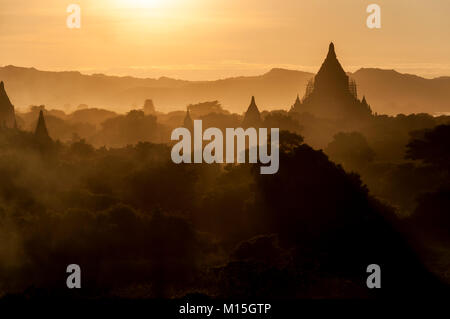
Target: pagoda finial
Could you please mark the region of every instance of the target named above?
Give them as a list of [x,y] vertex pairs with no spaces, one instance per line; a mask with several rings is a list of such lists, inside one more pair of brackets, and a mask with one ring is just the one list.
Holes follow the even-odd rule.
[[330,42],[329,47],[329,49],[327,57],[336,57],[335,49],[334,44],[333,42]]
[[257,111],[259,114],[259,112],[258,108],[256,104],[255,98],[256,97],[252,96],[250,105],[249,106],[247,112],[250,110],[253,111]]

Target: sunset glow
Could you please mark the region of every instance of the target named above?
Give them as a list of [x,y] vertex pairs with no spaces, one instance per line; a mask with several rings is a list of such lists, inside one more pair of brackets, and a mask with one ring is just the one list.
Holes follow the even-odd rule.
[[76,31],[68,29],[65,24],[68,3],[57,0],[2,0],[0,39],[3,45],[0,55],[1,65],[33,66],[40,69],[55,70],[74,69],[89,73],[101,72],[107,74],[145,76],[152,77],[167,76],[188,79],[202,80],[244,75],[258,75],[277,67],[314,72],[320,67],[323,44],[332,41],[339,43],[341,55],[346,58],[342,61],[348,71],[355,71],[361,67],[378,67],[416,74],[429,78],[450,75],[450,43],[441,40],[450,37],[450,21],[445,13],[450,11],[450,1],[393,1],[381,0],[377,2],[382,8],[382,29],[372,30],[366,26],[368,2],[363,0],[345,1],[308,1],[286,0],[281,7],[277,1],[233,0],[80,0],[82,27]]
[[145,8],[154,8],[162,6],[167,1],[161,0],[116,0],[119,7],[132,8],[136,8],[140,9]]
[[13,304],[12,309],[58,309],[62,315],[84,306],[117,312],[123,306],[127,317],[142,315],[158,318],[277,318],[300,317],[306,311],[333,313],[345,306],[362,313],[398,307],[403,312],[423,303],[431,314],[440,301],[448,312],[450,285],[450,0],[65,0],[0,0],[0,305]]

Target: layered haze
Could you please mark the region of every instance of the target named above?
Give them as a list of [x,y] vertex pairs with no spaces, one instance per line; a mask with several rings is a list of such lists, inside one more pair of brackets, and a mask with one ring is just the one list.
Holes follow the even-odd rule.
[[[184,109],[187,105],[204,101],[219,100],[226,109],[238,113],[245,112],[252,94],[256,97],[261,110],[289,109],[298,94],[302,97],[307,83],[314,75],[313,73],[278,68],[257,76],[243,76],[211,81],[192,81],[180,80],[163,77],[157,79],[109,76],[100,74],[87,75],[77,72],[60,72],[40,71],[36,69],[10,66],[0,68],[0,80],[5,81],[10,98],[17,109],[26,110],[31,105],[45,105],[49,108],[61,109],[67,111],[74,111],[81,103],[93,107],[100,107],[123,113],[142,106],[146,99],[152,99],[158,111],[165,112]],[[364,68],[349,74],[357,83],[359,97],[365,95],[373,111],[381,114],[418,113],[423,112],[433,114],[450,112],[450,77],[443,77],[428,79],[413,75],[400,73],[394,70]]]

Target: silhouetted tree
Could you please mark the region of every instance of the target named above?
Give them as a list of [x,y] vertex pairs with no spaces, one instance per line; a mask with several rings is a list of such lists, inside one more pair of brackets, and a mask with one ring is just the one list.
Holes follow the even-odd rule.
[[425,193],[418,197],[418,204],[416,209],[409,219],[410,224],[414,227],[416,231],[436,240],[444,240],[447,244],[450,239],[450,185],[448,184],[442,186],[434,192]]
[[416,160],[420,160],[427,164],[435,165],[446,170],[448,173],[450,168],[450,125],[439,125],[433,129],[429,129],[424,131],[418,132],[417,131],[412,134],[412,139],[407,145],[407,151],[406,158]]
[[335,135],[332,142],[330,142],[325,150],[326,154],[330,156],[331,159],[337,163],[342,164],[347,168],[351,169],[355,169],[363,167],[374,160],[375,154],[373,150],[369,146],[364,136],[358,132],[346,133],[342,132]]

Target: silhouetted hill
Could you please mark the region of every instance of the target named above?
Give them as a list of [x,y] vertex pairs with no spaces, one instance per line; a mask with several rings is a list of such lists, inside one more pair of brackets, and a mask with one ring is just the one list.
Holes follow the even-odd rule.
[[[297,93],[303,96],[306,85],[313,73],[282,69],[273,69],[263,75],[235,77],[213,81],[186,81],[162,77],[158,79],[145,79],[129,77],[106,76],[101,74],[85,75],[78,72],[56,72],[40,71],[36,69],[11,66],[0,67],[0,80],[5,81],[11,101],[16,107],[23,108],[33,105],[45,104],[50,108],[60,108],[73,111],[78,104],[86,104],[92,107],[101,107],[121,112],[142,106],[145,100],[150,98],[154,101],[156,110],[164,112],[183,109],[189,104],[217,100],[228,110],[240,113],[244,112],[252,95],[257,97],[261,110],[288,109],[294,103]],[[357,82],[359,98],[365,93],[368,102],[374,112],[390,114],[421,112],[450,112],[450,77],[441,77],[433,79],[425,79],[414,75],[402,74],[392,70],[370,69],[363,68],[350,75]]]
[[144,101],[137,100],[126,101],[122,104],[116,101],[117,96],[128,89],[138,87],[163,88],[168,87],[175,88],[187,82],[168,78],[152,79],[143,79],[128,77],[106,76],[102,74],[84,75],[79,72],[72,71],[68,72],[57,72],[41,71],[34,68],[27,68],[12,66],[0,67],[0,78],[7,83],[12,102],[16,107],[23,108],[32,105],[44,104],[49,108],[53,107],[73,110],[80,104],[86,104],[90,106],[99,106],[108,107],[118,110],[128,110],[135,101],[137,106],[143,104]]
[[166,87],[144,86],[134,87],[118,92],[114,95],[114,99],[110,103],[119,103],[113,106],[141,105],[145,99],[150,98],[155,102],[155,107],[157,111],[170,111],[184,109],[186,105],[206,101],[219,100],[226,109],[234,112],[241,113],[245,111],[249,100],[252,95],[258,96],[258,100],[264,105],[263,109],[289,108],[298,92],[303,92],[305,86],[308,80],[312,77],[312,73],[280,69],[273,69],[267,73],[259,76],[237,77],[224,79],[213,81],[186,81],[181,85],[173,86],[169,81]]
[[23,108],[33,105],[45,104],[50,108],[60,108],[73,110],[78,104],[86,104],[90,106],[108,108],[118,111],[127,111],[132,107],[141,107],[147,98],[153,99],[157,111],[173,111],[202,101],[219,100],[226,108],[236,112],[242,112],[246,109],[250,95],[257,95],[262,104],[267,108],[288,108],[298,92],[303,90],[305,85],[312,74],[304,72],[275,69],[261,76],[231,78],[214,81],[184,81],[162,77],[158,79],[144,79],[129,77],[106,76],[101,74],[91,75],[84,75],[78,72],[58,72],[40,71],[34,68],[25,68],[12,66],[0,67],[0,79],[7,82],[12,102],[16,107]]

